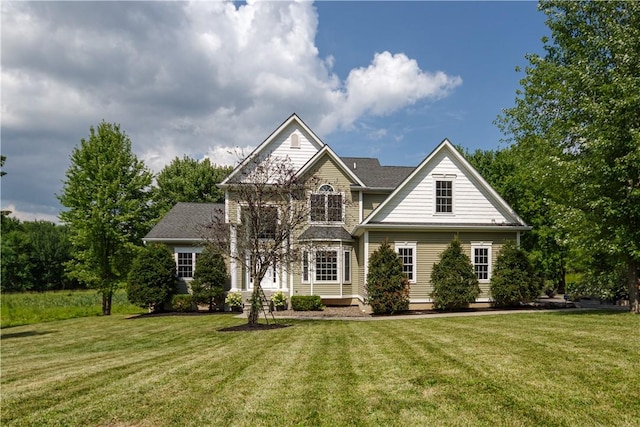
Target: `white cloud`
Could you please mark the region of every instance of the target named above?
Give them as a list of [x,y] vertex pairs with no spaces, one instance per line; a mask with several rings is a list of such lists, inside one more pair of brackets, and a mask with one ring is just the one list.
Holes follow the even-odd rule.
[[[131,138],[134,149],[155,173],[177,156],[208,157],[216,164],[234,164],[236,159],[227,153],[238,147],[248,153],[291,113],[295,111],[322,137],[340,128],[348,128],[364,117],[386,115],[423,100],[437,100],[462,83],[460,78],[422,70],[416,61],[401,53],[377,52],[369,65],[351,70],[344,82],[332,71],[335,57],[321,58],[315,42],[319,18],[312,2],[249,2],[237,8],[232,2],[2,2],[3,67],[1,71],[3,150],[15,179],[3,183],[3,193],[20,209],[32,202],[58,207],[54,194],[59,193],[72,149],[101,120],[119,123]],[[48,166],[35,172],[33,167],[44,164]]]

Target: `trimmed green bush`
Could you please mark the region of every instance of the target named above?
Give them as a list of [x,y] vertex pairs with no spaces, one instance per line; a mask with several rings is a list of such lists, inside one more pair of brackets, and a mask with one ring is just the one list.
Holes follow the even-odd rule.
[[542,282],[536,275],[532,265],[525,251],[516,247],[515,242],[509,241],[504,244],[496,261],[490,283],[490,293],[493,301],[493,305],[502,307],[509,306],[513,306],[533,301],[539,296],[542,290]]
[[194,273],[191,289],[194,302],[208,305],[209,312],[215,311],[213,309],[224,310],[224,288],[228,278],[227,270],[224,258],[220,253],[206,249],[198,256]]
[[367,294],[367,302],[371,307],[374,314],[391,314],[408,310],[409,306],[409,281],[403,271],[403,264],[397,253],[392,248],[388,241],[384,241],[381,245],[372,255],[369,262],[369,270],[367,276],[366,290]]
[[150,244],[139,249],[137,255],[134,259],[127,279],[127,294],[130,301],[134,304],[147,308],[151,311],[161,310],[164,303],[168,301],[176,289],[177,282],[175,261],[171,252],[164,244]]
[[314,295],[308,296],[291,296],[291,306],[294,311],[321,311],[324,309],[324,305],[322,304],[320,296]]
[[173,295],[171,302],[171,310],[177,312],[191,312],[196,311],[196,306],[194,301],[191,295],[183,294]]
[[434,290],[430,295],[433,301],[434,308],[438,310],[455,310],[467,308],[469,304],[474,302],[480,293],[479,283],[473,266],[470,259],[462,250],[461,243],[456,239],[441,253],[439,262],[434,264],[431,278],[431,282]]

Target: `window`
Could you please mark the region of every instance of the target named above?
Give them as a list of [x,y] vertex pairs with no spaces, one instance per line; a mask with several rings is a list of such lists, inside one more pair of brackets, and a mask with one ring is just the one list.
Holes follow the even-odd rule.
[[274,239],[277,233],[278,221],[278,209],[274,206],[257,206],[252,210],[256,211],[254,215],[250,215],[248,207],[243,207],[243,224],[247,233],[251,232],[250,236],[253,236],[254,230],[257,230],[257,237],[260,239]]
[[177,255],[177,271],[178,277],[185,278],[189,278],[193,277],[193,253],[179,252]]
[[402,262],[403,266],[403,271],[406,275],[408,279],[411,283],[415,283],[416,279],[416,243],[410,243],[404,242],[402,243],[395,243],[396,250]]
[[321,250],[316,252],[315,270],[315,280],[319,282],[328,281],[338,281],[338,252],[334,250]]
[[480,282],[485,283],[489,281],[491,276],[491,243],[481,242],[479,243],[472,243],[472,259],[476,276]]
[[436,213],[452,213],[453,199],[452,184],[454,183],[450,180],[436,180],[436,187],[435,208]]
[[303,251],[302,258],[302,281],[304,282],[308,282],[309,280],[309,252],[307,251]]
[[351,281],[351,251],[346,249],[343,253],[343,282],[346,283],[350,283]]
[[293,133],[290,138],[290,147],[293,148],[300,148],[300,144],[299,135],[295,133]]
[[313,222],[342,222],[343,206],[342,194],[336,193],[331,185],[325,184],[320,187],[318,192],[310,195],[310,220]]

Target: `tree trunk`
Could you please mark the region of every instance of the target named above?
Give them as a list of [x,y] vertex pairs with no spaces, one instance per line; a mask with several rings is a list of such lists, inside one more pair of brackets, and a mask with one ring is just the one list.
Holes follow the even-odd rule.
[[635,261],[630,259],[627,263],[628,286],[630,311],[636,314],[640,314],[640,296],[639,281],[637,273],[638,271],[638,263]]
[[102,314],[106,316],[111,314],[111,310],[112,300],[113,291],[109,290],[110,291],[104,291],[102,295]]
[[248,325],[255,325],[258,323],[259,313],[261,303],[260,298],[260,286],[259,281],[254,280],[254,287],[251,298],[250,303],[250,311],[248,317]]

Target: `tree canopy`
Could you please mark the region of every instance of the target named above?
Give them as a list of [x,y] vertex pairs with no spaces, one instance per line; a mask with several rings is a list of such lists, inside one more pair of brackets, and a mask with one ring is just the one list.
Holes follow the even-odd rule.
[[177,157],[173,159],[171,163],[163,168],[156,178],[157,187],[154,191],[154,199],[161,217],[178,202],[200,202],[219,203],[224,201],[224,192],[215,185],[224,180],[233,169],[229,166],[219,166],[212,164],[208,158],[201,161],[185,156],[181,159]]
[[551,31],[551,38],[543,39],[545,56],[530,55],[514,108],[506,109],[499,122],[503,130],[530,159],[533,172],[548,189],[563,211],[564,225],[573,246],[582,249],[583,255],[596,263],[605,258],[610,264],[622,263],[626,265],[630,298],[633,312],[640,313],[637,280],[637,272],[640,265],[640,113],[640,2],[580,2],[544,1],[539,7],[547,16],[547,25]]
[[80,146],[76,146],[71,155],[71,161],[59,200],[66,209],[61,212],[60,219],[69,226],[71,241],[76,249],[75,258],[68,266],[73,277],[99,290],[103,297],[103,314],[110,314],[113,291],[126,277],[132,256],[131,246],[136,245],[148,230],[151,213],[150,209],[152,174],[132,152],[130,139],[118,125],[102,121],[96,128],[91,127],[89,139],[81,139]]

